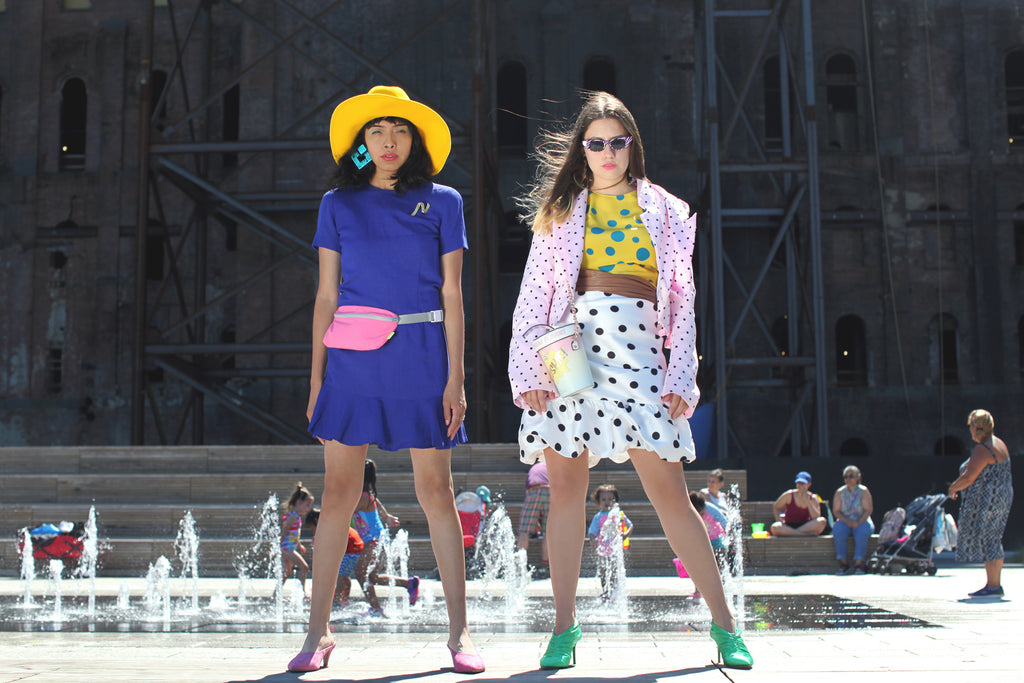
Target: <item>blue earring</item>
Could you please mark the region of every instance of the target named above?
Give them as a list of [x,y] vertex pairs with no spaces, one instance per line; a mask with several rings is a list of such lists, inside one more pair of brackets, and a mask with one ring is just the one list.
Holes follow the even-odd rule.
[[357,169],[363,169],[372,160],[365,145],[361,144],[355,153],[350,157]]

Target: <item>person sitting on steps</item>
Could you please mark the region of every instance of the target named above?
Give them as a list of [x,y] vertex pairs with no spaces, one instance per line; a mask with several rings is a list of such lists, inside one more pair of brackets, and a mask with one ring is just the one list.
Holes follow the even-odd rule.
[[775,502],[773,507],[774,515],[777,521],[771,526],[771,535],[776,536],[819,536],[826,527],[826,519],[821,514],[820,499],[810,491],[811,475],[805,471],[800,471],[795,478],[795,487],[784,492]]

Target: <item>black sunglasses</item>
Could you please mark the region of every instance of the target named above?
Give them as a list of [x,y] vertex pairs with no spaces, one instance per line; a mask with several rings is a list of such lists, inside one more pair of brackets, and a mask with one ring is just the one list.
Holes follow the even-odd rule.
[[583,147],[592,152],[602,152],[607,144],[612,151],[621,151],[630,145],[632,141],[632,136],[620,136],[609,140],[597,138],[586,139],[582,141]]

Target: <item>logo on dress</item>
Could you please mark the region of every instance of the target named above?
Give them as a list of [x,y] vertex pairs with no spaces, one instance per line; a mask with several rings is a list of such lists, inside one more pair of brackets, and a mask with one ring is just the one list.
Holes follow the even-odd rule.
[[421,213],[426,214],[430,208],[430,204],[425,202],[418,202],[415,208],[411,214],[411,216],[415,216]]

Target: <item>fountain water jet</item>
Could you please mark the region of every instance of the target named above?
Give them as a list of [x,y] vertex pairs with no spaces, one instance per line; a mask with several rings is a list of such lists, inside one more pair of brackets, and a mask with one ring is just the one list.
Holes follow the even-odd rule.
[[130,589],[127,581],[122,581],[119,585],[116,607],[119,611],[125,611],[130,609]]
[[525,599],[525,590],[532,577],[532,573],[527,564],[525,549],[516,551],[516,537],[504,506],[499,504],[486,519],[477,540],[474,562],[481,567],[482,597],[494,599],[489,585],[503,578],[505,583],[504,598],[505,617],[507,621],[513,620],[521,613]]
[[[602,524],[596,546],[598,554],[598,577],[602,582],[602,598],[608,608],[616,614],[625,615],[628,611],[626,585],[626,576],[624,556],[624,540],[621,520],[622,516],[619,506],[615,502]],[[603,551],[610,554],[602,555]]]
[[21,578],[24,582],[24,594],[23,607],[27,609],[33,607],[32,588],[32,583],[35,577],[35,562],[33,552],[33,545],[29,529],[26,527],[20,530],[22,540],[21,571]]
[[198,563],[199,537],[191,511],[186,511],[179,523],[179,530],[174,543],[178,559],[182,564],[182,580],[191,577],[191,612],[199,612]]
[[91,505],[82,540],[83,544],[82,556],[75,573],[78,577],[89,579],[88,614],[91,619],[95,616],[96,596],[96,578],[98,559],[98,546],[97,523],[95,506]]
[[54,608],[52,618],[52,622],[59,623],[63,621],[62,604],[62,593],[61,584],[62,574],[64,567],[63,561],[59,559],[51,559],[48,565],[49,573],[54,585]]
[[170,622],[171,616],[171,601],[169,581],[171,565],[165,556],[161,556],[149,567],[146,578],[146,589],[143,603],[152,619],[160,615],[165,623]]
[[737,623],[743,623],[745,619],[744,568],[744,561],[742,537],[743,525],[740,513],[740,498],[738,485],[733,484],[725,497],[724,513],[726,518],[726,553],[725,566],[721,567],[724,590]]

